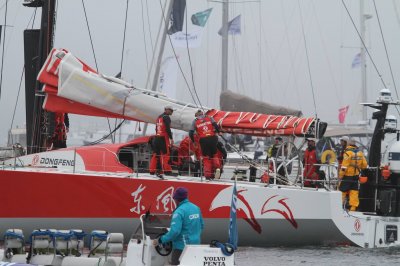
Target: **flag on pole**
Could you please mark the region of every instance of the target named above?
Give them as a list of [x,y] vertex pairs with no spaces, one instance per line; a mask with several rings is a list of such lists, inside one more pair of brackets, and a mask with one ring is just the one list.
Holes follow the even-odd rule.
[[198,12],[192,15],[191,19],[193,25],[187,31],[183,32],[182,30],[175,33],[171,35],[171,41],[173,46],[176,47],[186,48],[187,47],[192,48],[196,48],[201,45],[202,35],[206,24],[211,13],[212,9],[211,8],[204,11]]
[[[241,15],[239,15],[235,17],[235,18],[228,22],[227,29],[228,27],[228,34],[231,35],[237,35],[241,34]],[[223,30],[225,30],[226,25],[225,25],[219,30],[218,34],[221,35],[222,35]]]
[[339,109],[339,114],[338,119],[339,117],[339,123],[343,124],[345,122],[345,118],[347,114],[349,107],[350,106],[346,106]]
[[186,6],[186,0],[174,0],[173,7],[172,5],[172,10],[170,20],[171,18],[171,25],[169,29],[168,30],[168,34],[170,35],[180,31],[182,31]]
[[161,72],[159,78],[159,91],[163,92],[165,94],[170,98],[175,99],[177,99],[176,88],[178,69],[178,63],[179,57],[171,56],[164,59],[161,65]]
[[200,46],[202,38],[203,28],[198,26],[195,26],[191,31],[186,33],[181,31],[171,35],[171,41],[173,46],[176,47],[186,48],[187,47],[192,48],[196,48]]
[[361,66],[361,53],[357,53],[359,54],[356,54],[352,62],[352,68],[356,68]]
[[235,180],[233,188],[231,205],[230,212],[230,217],[229,236],[229,242],[234,248],[236,251],[238,244],[238,238],[237,221],[236,223],[237,217],[237,195],[236,180]]
[[213,8],[211,8],[204,11],[198,12],[192,15],[191,20],[193,25],[198,25],[196,26],[204,27],[206,24],[211,13],[212,9]]

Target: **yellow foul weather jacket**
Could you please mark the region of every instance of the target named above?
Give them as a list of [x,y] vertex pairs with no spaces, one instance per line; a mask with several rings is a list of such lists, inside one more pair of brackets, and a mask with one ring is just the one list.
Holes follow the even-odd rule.
[[344,152],[342,165],[339,173],[339,177],[342,178],[345,176],[355,176],[359,175],[361,170],[365,169],[368,165],[365,157],[362,152],[357,147],[349,145]]

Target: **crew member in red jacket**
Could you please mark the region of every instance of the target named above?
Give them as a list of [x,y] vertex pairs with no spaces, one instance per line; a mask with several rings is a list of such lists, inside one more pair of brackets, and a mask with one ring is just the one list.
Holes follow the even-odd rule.
[[174,111],[172,106],[166,106],[163,113],[157,118],[156,125],[156,135],[153,139],[152,145],[153,153],[150,164],[150,174],[155,174],[158,169],[160,170],[159,174],[164,173],[167,175],[172,175],[172,169],[169,163],[170,146],[173,145],[173,139],[171,130],[170,125],[171,125],[171,121],[170,117]]
[[217,146],[217,152],[216,154],[219,160],[220,164],[220,170],[221,174],[223,173],[223,169],[225,161],[227,157],[227,152],[224,145],[221,141],[218,141]]
[[216,123],[213,118],[207,116],[200,110],[198,110],[195,115],[196,117],[192,124],[191,130],[189,131],[189,135],[193,143],[195,144],[194,136],[195,132],[197,133],[202,153],[203,161],[204,176],[208,179],[212,179],[216,178],[219,179],[221,173],[221,169],[220,161],[217,155],[217,149],[218,137],[217,135],[220,131],[219,127]]
[[314,164],[318,163],[316,152],[316,139],[312,138],[308,138],[308,146],[304,153],[304,157],[303,162],[304,167],[303,176],[305,180],[304,182],[304,186],[309,187],[318,187],[318,183],[313,181],[319,180],[319,167]]
[[57,149],[64,148],[68,147],[66,145],[67,135],[69,124],[69,119],[67,114],[61,113],[55,113],[55,127],[53,135],[51,139],[52,145],[53,146],[49,149]]
[[194,153],[196,157],[196,160],[199,160],[201,151],[200,152],[199,141],[197,134],[195,134],[194,137],[195,141],[195,145],[194,142],[193,144],[189,136],[186,136],[180,143],[178,150],[178,160],[179,170],[184,172],[188,171],[188,169],[192,163],[192,159],[191,157]]

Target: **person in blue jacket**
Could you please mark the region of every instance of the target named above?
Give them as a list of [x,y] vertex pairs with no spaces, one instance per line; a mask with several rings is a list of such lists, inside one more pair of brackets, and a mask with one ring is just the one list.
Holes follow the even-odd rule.
[[184,248],[186,244],[200,244],[201,240],[201,235],[204,225],[204,224],[200,208],[188,200],[188,190],[183,187],[178,187],[172,196],[177,205],[177,208],[173,211],[170,228],[169,232],[159,238],[154,244],[172,242],[172,246],[173,248],[171,256],[171,265],[179,265],[179,260]]

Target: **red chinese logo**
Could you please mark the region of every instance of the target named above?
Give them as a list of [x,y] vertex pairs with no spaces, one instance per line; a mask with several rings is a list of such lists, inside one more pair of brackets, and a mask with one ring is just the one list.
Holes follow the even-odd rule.
[[142,200],[142,192],[147,188],[141,184],[140,185],[136,191],[132,192],[131,195],[133,198],[133,202],[135,206],[130,209],[130,211],[135,213],[137,214],[141,214],[141,212],[145,210],[145,208],[142,204],[141,202]]
[[39,158],[40,160],[39,155],[35,155],[32,160],[32,164],[33,166],[38,164],[39,162]]
[[161,210],[160,209],[164,212],[171,212],[176,208],[176,204],[174,200],[173,199],[174,187],[171,186],[158,195],[156,199],[156,206],[157,210]]
[[354,224],[354,228],[356,232],[359,232],[361,228],[361,223],[359,219],[356,219],[355,223]]

